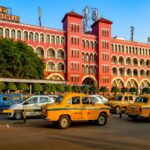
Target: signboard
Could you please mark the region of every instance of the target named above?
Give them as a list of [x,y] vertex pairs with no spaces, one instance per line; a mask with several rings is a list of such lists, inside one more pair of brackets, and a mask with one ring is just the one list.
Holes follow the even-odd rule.
[[4,20],[16,22],[20,22],[20,17],[12,15],[0,13],[0,20]]
[[8,13],[8,8],[1,6],[0,7],[0,13]]

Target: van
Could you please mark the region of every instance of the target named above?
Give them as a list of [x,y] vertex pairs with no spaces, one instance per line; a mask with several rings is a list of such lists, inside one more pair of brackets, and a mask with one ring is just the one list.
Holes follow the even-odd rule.
[[54,99],[49,97],[50,96],[40,95],[35,95],[33,96],[32,96],[26,100],[18,104],[13,104],[15,105],[10,106],[9,111],[10,109],[9,117],[18,120],[22,119],[24,116],[23,117],[24,113],[26,117],[31,116],[40,116],[41,114],[41,108],[42,106],[47,104],[54,103]]

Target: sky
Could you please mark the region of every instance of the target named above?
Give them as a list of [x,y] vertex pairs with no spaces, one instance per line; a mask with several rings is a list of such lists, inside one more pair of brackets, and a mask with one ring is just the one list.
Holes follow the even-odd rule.
[[0,5],[12,8],[12,13],[21,17],[21,22],[27,24],[38,25],[38,9],[39,5],[42,11],[42,26],[52,28],[58,29],[62,29],[62,25],[61,21],[66,13],[72,10],[80,14],[82,14],[82,10],[83,10],[85,6],[89,6],[92,8],[97,8],[99,11],[99,17],[103,16],[103,17],[112,21],[113,22],[112,29],[112,36],[118,36],[123,38],[127,40],[130,40],[130,27],[133,25],[135,28],[134,36],[134,40],[137,41],[147,43],[147,37],[150,37],[150,0],[0,0]]

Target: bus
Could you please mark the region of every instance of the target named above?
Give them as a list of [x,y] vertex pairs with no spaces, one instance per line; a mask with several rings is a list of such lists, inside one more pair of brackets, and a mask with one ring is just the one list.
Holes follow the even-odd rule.
[[4,110],[8,109],[11,105],[21,103],[23,100],[23,94],[0,94],[0,110]]

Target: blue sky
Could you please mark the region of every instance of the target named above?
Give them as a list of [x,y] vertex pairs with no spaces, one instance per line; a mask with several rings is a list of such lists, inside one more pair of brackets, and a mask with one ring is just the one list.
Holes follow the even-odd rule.
[[39,6],[41,7],[42,11],[42,25],[47,27],[59,29],[62,29],[62,26],[61,21],[65,14],[66,13],[72,10],[76,11],[78,13],[82,14],[82,10],[85,6],[89,6],[98,8],[99,12],[99,15],[103,17],[113,21],[112,31],[112,35],[114,36],[118,36],[126,39],[130,39],[130,28],[132,24],[135,28],[135,38],[133,38],[137,41],[143,42],[147,43],[147,37],[150,36],[150,0],[0,0],[0,5],[5,6],[13,8],[12,9],[13,14],[18,15],[21,17],[21,22],[29,24],[37,25],[38,23],[38,15],[37,10]]

